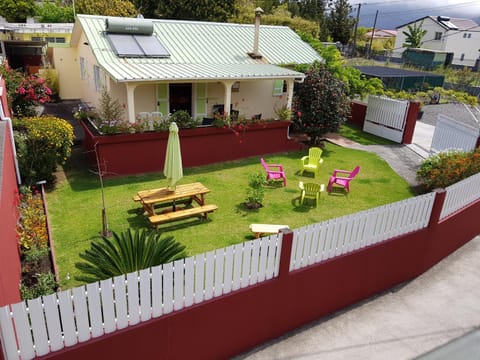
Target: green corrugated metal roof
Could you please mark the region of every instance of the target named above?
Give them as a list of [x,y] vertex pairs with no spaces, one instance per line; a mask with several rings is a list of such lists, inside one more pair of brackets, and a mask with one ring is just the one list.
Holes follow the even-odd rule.
[[144,57],[140,58],[118,58],[105,35],[105,16],[78,15],[75,27],[80,24],[86,35],[88,42],[99,64],[113,78],[118,81],[201,80],[210,79],[221,80],[226,79],[239,80],[253,78],[303,78],[303,74],[276,65],[296,63],[301,65],[323,59],[291,29],[281,26],[260,26],[259,51],[263,58],[259,60],[252,59],[247,53],[253,51],[254,25],[188,21],[160,20],[151,20],[154,25],[154,33],[171,54],[169,58]]

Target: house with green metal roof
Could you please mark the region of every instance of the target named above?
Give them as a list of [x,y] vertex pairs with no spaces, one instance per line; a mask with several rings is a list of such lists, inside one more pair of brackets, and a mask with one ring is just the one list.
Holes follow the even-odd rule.
[[235,110],[246,118],[259,114],[264,118],[275,118],[275,109],[291,106],[294,83],[303,81],[305,75],[285,65],[314,63],[323,59],[289,27],[260,25],[260,13],[257,13],[255,24],[242,24],[110,17],[91,15],[78,15],[73,29],[70,49],[58,49],[55,55],[55,67],[59,70],[60,98],[80,99],[96,107],[103,87],[124,106],[126,118],[132,123],[140,112],[159,112],[166,114],[185,109],[195,118],[211,117],[215,109],[221,109],[226,113]]

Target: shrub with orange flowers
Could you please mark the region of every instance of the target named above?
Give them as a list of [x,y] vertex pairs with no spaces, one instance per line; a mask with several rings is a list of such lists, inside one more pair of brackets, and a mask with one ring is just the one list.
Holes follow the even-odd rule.
[[48,237],[46,223],[46,217],[44,211],[43,203],[41,195],[38,191],[24,191],[20,196],[19,212],[20,216],[17,226],[17,233],[19,237],[19,242],[22,250],[29,250],[33,248],[38,249],[48,247]]
[[444,188],[473,175],[480,172],[480,148],[469,152],[461,151],[445,151],[431,156],[423,161],[417,172],[417,178],[428,191],[438,188]]

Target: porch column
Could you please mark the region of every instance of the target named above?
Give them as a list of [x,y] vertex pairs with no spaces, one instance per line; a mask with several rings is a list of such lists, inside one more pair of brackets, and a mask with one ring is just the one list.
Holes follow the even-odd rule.
[[234,83],[234,81],[224,81],[222,82],[225,87],[224,102],[224,110],[225,114],[230,115],[231,99],[231,95],[232,91],[231,90]]
[[286,102],[287,109],[292,109],[293,96],[294,84],[294,80],[292,79],[288,79],[287,81],[286,79],[287,87],[287,104]]
[[127,107],[128,111],[127,118],[128,122],[133,123],[135,122],[135,107],[134,96],[135,88],[138,86],[135,84],[126,83],[127,97]]

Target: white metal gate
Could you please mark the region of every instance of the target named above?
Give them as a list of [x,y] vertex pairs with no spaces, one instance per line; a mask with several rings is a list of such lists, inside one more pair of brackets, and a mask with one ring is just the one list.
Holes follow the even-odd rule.
[[446,150],[455,149],[469,151],[475,149],[479,134],[479,129],[457,121],[449,117],[439,113],[437,120],[430,150],[431,153],[437,153]]
[[398,143],[402,142],[409,102],[401,100],[396,100],[385,97],[375,96],[369,96],[367,110],[364,124],[363,131],[391,140]]

